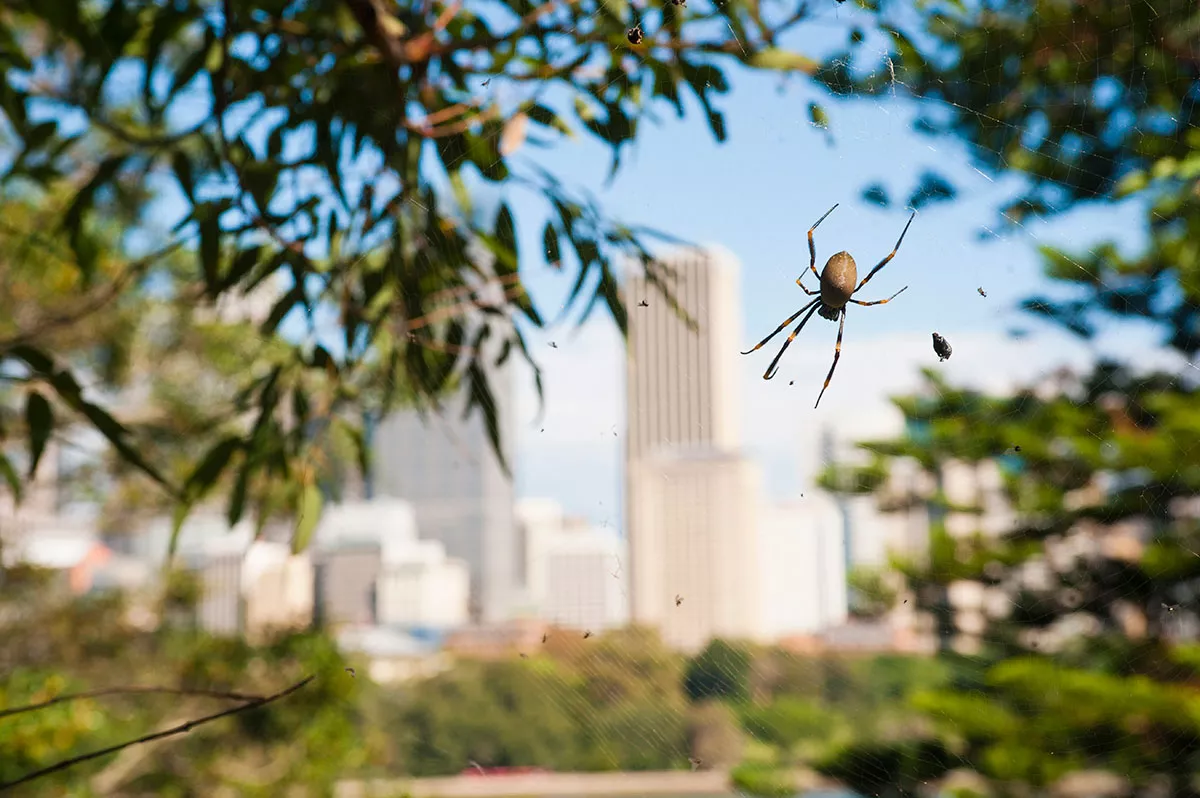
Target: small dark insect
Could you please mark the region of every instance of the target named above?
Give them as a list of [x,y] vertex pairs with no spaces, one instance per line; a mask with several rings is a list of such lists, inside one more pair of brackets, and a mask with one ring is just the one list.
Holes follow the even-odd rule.
[[351,667],[348,667],[344,669],[347,673],[353,677],[357,676],[356,675],[355,669]]
[[491,82],[491,78],[487,78],[481,85],[484,87],[488,86]]
[[647,307],[649,306],[647,301],[643,300],[639,302],[639,307]]
[[549,341],[549,346],[552,348],[558,348],[558,346],[555,342],[551,341],[550,343]]
[[982,297],[986,298],[987,294],[982,287],[977,287],[977,291]]
[[542,642],[543,644],[547,642],[548,637],[548,633],[544,633],[542,636]]
[[1163,602],[1162,606],[1164,610],[1165,609],[1169,612],[1173,613],[1177,610],[1179,606],[1178,604],[1174,605],[1169,605]]
[[933,340],[933,347],[935,352],[939,357],[939,362],[944,361],[950,358],[952,354],[952,348],[948,341],[942,336],[935,332],[932,334]]
[[794,384],[794,380],[790,380],[792,381],[789,381],[789,386],[793,386]]
[[807,231],[810,254],[810,269],[820,282],[817,290],[811,290],[802,283],[803,273],[795,282],[809,296],[817,297],[783,322],[770,334],[751,349],[741,354],[749,354],[760,349],[802,314],[807,313],[789,336],[763,376],[765,380],[771,379],[776,372],[779,360],[815,312],[830,321],[840,321],[833,362],[814,407],[818,405],[831,380],[840,356],[847,304],[866,306],[886,304],[905,290],[907,286],[886,299],[874,301],[862,301],[852,298],[875,274],[892,260],[916,214],[914,210],[891,253],[882,260],[857,284],[857,267],[854,259],[848,252],[842,251],[830,256],[821,273],[815,269],[816,253],[813,232],[819,225],[839,205],[835,205]]
[[1014,451],[1019,453],[1021,451],[1021,447],[1018,445],[1016,445],[1012,448],[1014,448]]
[[698,758],[689,757],[689,762],[693,771],[698,770],[703,764],[702,760]]
[[639,25],[629,29],[626,34],[629,42],[633,45],[637,45],[641,43],[643,39],[643,33]]
[[529,655],[521,651],[520,656],[523,659],[527,659]]
[[677,594],[675,597],[675,606],[680,606],[683,602],[683,598],[679,595]]
[[908,599],[905,599],[903,602],[903,604],[907,604],[908,603]]
[[593,634],[589,631],[585,631],[583,638],[586,639],[590,638]]

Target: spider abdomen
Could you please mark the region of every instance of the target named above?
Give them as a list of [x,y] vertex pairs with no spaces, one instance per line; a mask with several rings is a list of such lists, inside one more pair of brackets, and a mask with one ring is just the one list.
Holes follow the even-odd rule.
[[856,288],[857,278],[856,264],[852,256],[846,251],[842,251],[831,256],[823,269],[820,280],[820,288],[821,300],[824,305],[833,309],[839,309],[845,306]]

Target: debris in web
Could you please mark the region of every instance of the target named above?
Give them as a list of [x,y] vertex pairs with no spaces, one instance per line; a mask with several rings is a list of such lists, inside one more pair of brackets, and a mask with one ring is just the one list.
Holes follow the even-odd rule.
[[945,361],[951,357],[952,352],[952,348],[948,341],[942,336],[936,332],[932,333],[934,351],[939,356],[939,362]]

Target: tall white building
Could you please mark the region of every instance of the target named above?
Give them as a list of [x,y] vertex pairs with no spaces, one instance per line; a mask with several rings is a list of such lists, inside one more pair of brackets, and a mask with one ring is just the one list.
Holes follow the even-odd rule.
[[[446,402],[442,414],[404,410],[383,419],[371,433],[374,460],[371,479],[371,495],[401,498],[412,503],[421,537],[442,542],[448,555],[465,561],[469,568],[474,613],[485,622],[506,619],[516,598],[517,562],[513,483],[493,451],[480,410],[474,408],[467,419],[462,419],[465,395]],[[513,370],[507,365],[488,374],[497,408],[501,440],[507,464],[514,469],[516,427]]]
[[799,634],[812,634],[843,623],[847,617],[847,590],[842,516],[836,502],[825,493],[814,491],[799,499],[773,504],[764,508],[761,520],[762,535],[760,557],[764,634],[768,639],[778,639]]
[[630,558],[633,568],[632,588],[634,621],[658,627],[667,644],[685,651],[699,650],[713,637],[756,640],[762,638],[762,589],[759,571],[759,510],[761,499],[761,474],[756,464],[746,458],[705,447],[660,452],[633,465],[631,478],[640,481],[639,498],[631,518]]
[[643,274],[631,277],[624,289],[630,313],[627,366],[626,506],[632,621],[657,627],[669,643],[687,649],[703,646],[710,637],[757,638],[762,634],[761,602],[758,587],[758,506],[761,480],[757,469],[740,454],[740,407],[736,361],[740,337],[738,263],[730,253],[717,249],[682,249],[662,259],[663,279],[691,323],[679,314]]

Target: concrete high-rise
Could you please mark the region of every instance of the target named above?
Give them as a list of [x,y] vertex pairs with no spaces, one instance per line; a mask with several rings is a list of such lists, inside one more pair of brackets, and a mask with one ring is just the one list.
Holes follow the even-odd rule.
[[724,450],[740,446],[740,408],[736,359],[740,333],[738,263],[732,254],[717,249],[689,249],[670,254],[659,266],[671,293],[695,324],[693,330],[643,274],[632,277],[624,288],[629,312],[627,375],[627,458],[634,461],[662,446],[709,446]]
[[[403,410],[381,420],[372,431],[373,464],[369,490],[371,496],[403,498],[413,505],[419,537],[442,542],[449,557],[466,561],[470,574],[473,615],[484,622],[507,619],[517,594],[517,548],[513,481],[504,470],[491,445],[481,411],[477,407],[463,420],[464,395],[447,400],[443,413],[431,412],[423,416],[416,410]],[[489,372],[506,462],[514,468],[516,428],[514,383],[510,359],[504,367]]]
[[761,636],[761,607],[757,583],[759,475],[757,469],[740,454],[740,408],[736,361],[740,337],[738,263],[729,252],[709,248],[679,250],[663,258],[658,268],[670,292],[686,316],[681,316],[643,274],[630,278],[623,289],[630,316],[627,365],[626,508],[632,621],[658,628],[669,645],[694,650],[712,636],[755,638]]

